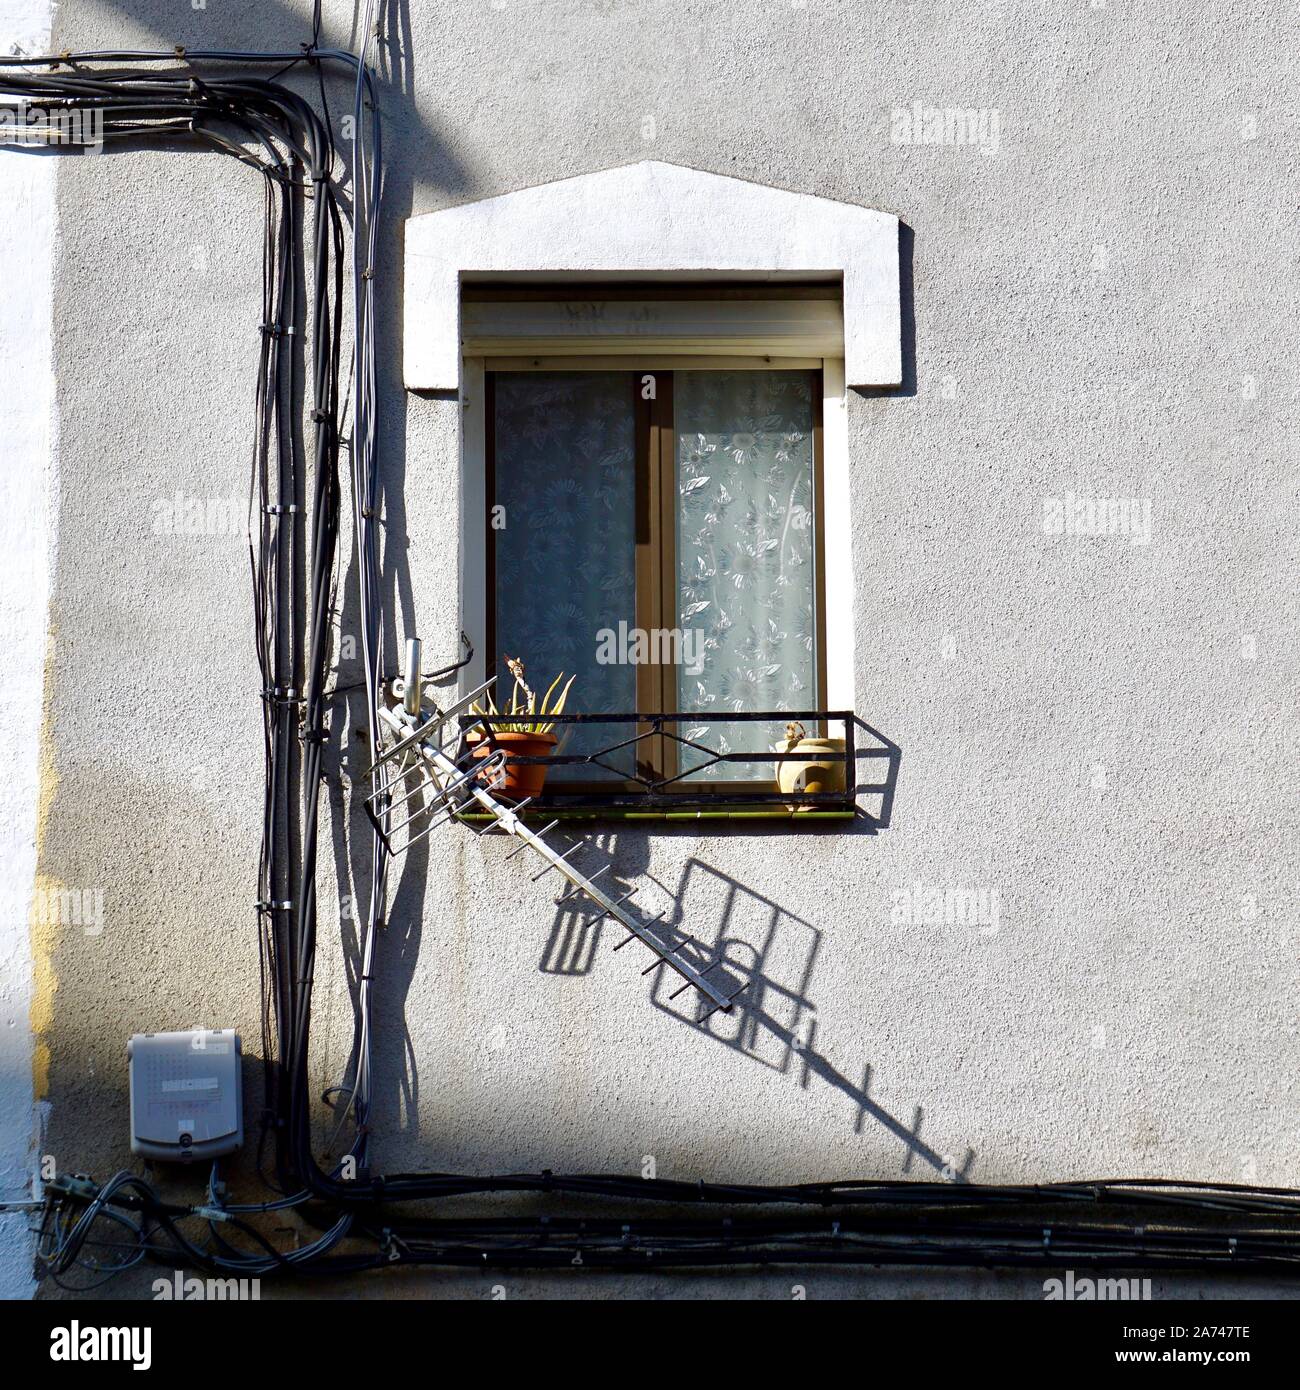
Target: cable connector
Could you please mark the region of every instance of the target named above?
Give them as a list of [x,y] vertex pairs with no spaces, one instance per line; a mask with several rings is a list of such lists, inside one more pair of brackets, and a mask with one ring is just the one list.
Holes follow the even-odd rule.
[[61,1174],[51,1179],[44,1187],[45,1192],[91,1202],[97,1198],[101,1189],[100,1184],[86,1174]]
[[229,1213],[222,1208],[214,1206],[204,1205],[192,1209],[192,1215],[213,1222],[225,1222],[231,1219]]

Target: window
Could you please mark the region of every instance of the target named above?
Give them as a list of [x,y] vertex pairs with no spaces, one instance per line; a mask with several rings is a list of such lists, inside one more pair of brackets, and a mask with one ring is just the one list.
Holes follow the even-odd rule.
[[[821,708],[825,686],[824,591],[821,532],[821,371],[805,366],[764,367],[760,357],[665,368],[624,355],[583,370],[555,369],[545,362],[487,370],[485,381],[488,672],[507,682],[503,656],[522,656],[533,686],[543,689],[557,672],[577,673],[568,710],[593,714],[690,714],[697,717],[671,726],[681,735],[719,752],[766,750],[785,735],[781,711]],[[687,778],[727,787],[773,781],[772,763],[723,763],[692,773],[709,755],[654,735],[588,765],[554,768],[553,779],[607,783],[628,775]],[[585,756],[632,738],[633,722],[563,725],[565,754]],[[726,724],[723,715],[773,711],[772,723]]]

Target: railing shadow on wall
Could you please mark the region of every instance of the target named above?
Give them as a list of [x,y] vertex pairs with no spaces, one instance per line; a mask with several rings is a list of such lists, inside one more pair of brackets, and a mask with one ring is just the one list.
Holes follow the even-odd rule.
[[[843,1092],[857,1106],[857,1132],[868,1115],[906,1143],[905,1172],[916,1157],[942,1171],[946,1161],[919,1141],[920,1109],[909,1127],[877,1105],[869,1096],[869,1068],[857,1085],[815,1047],[816,1021],[808,993],[821,930],[699,859],[690,860],[674,890],[657,884],[672,903],[667,915],[652,932],[700,967],[714,966],[713,979],[729,993],[746,986],[733,1010],[704,1022],[670,997],[673,986],[656,973],[650,997],[655,1006],[704,1031],[735,1053],[785,1074],[796,1065],[805,1090],[815,1076]],[[419,956],[430,872],[448,872],[444,851],[435,871],[429,839],[423,839],[400,862],[377,966],[385,1005],[374,1039],[375,1074],[384,1080],[375,1096],[375,1124],[411,1135],[419,1130],[419,1068],[406,1008]],[[854,716],[854,819],[834,829],[800,828],[798,835],[878,834],[891,823],[902,755],[899,746],[865,721]],[[546,975],[585,976],[594,970],[607,921],[594,920],[590,903],[556,904],[537,968]],[[616,897],[648,884],[651,829],[632,831],[597,826],[579,831],[611,863],[609,885]],[[335,860],[340,886],[358,892],[367,881],[368,835],[356,806],[349,826],[340,789],[333,824]],[[725,886],[723,906],[710,938],[694,935],[680,901],[704,878]],[[792,818],[767,822],[690,821],[691,832],[719,837],[789,835]],[[344,968],[354,1003],[360,969],[360,948],[354,922],[342,920]],[[739,933],[744,906],[771,918],[760,940]],[[538,909],[545,911],[546,897],[539,894]],[[440,834],[455,835],[451,825]]]
[[[809,990],[824,938],[822,929],[694,856],[684,866],[675,885],[654,882],[674,908],[658,929],[665,943],[678,944],[698,968],[713,966],[711,977],[727,995],[742,990],[731,1011],[707,1014],[710,1006],[665,968],[653,967],[650,1003],[685,1026],[706,1034],[733,1054],[780,1074],[793,1076],[806,1092],[816,1080],[847,1097],[854,1106],[853,1133],[862,1135],[870,1119],[903,1144],[902,1172],[907,1175],[918,1164],[949,1180],[968,1181],[976,1156],[968,1147],[961,1158],[935,1151],[921,1136],[925,1108],[918,1104],[907,1123],[871,1098],[873,1066],[864,1063],[860,1082],[843,1072],[817,1044],[819,1022]],[[538,968],[546,974],[587,975],[593,971],[604,932],[603,923],[589,921],[590,913],[557,904]],[[617,879],[628,886],[649,876],[649,845],[645,834],[609,833],[599,845],[615,861]],[[684,904],[693,896],[714,900],[722,897],[710,935],[703,939]]]

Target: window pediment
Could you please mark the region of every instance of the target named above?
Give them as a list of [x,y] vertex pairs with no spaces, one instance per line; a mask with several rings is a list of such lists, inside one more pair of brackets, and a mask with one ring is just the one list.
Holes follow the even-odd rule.
[[842,329],[846,384],[854,386],[890,386],[902,381],[897,218],[887,213],[656,161],[646,161],[513,192],[409,219],[406,228],[404,382],[411,390],[459,390],[463,351],[461,288],[465,281],[527,279],[688,283],[693,280],[771,283],[787,279],[842,284]]

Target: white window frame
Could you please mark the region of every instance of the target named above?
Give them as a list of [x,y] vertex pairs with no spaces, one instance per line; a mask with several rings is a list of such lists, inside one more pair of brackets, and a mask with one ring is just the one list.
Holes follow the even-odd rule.
[[[466,280],[548,282],[759,283],[823,281],[841,285],[843,351],[822,353],[825,616],[828,709],[854,709],[852,516],[846,406],[847,387],[898,386],[902,378],[898,219],[891,214],[654,161],[645,161],[413,217],[406,223],[404,373],[408,390],[456,391],[460,398],[460,591],[462,627],[472,634],[486,631],[484,374],[501,354],[466,350],[461,327],[461,290]],[[768,339],[726,336],[727,362],[774,366],[788,335],[778,332]],[[609,365],[606,342],[599,357],[588,356],[590,340],[567,358],[546,345],[549,367]],[[723,361],[710,355],[720,344],[713,338],[685,354],[696,367]],[[481,680],[486,656],[478,651],[463,675],[462,690]]]

